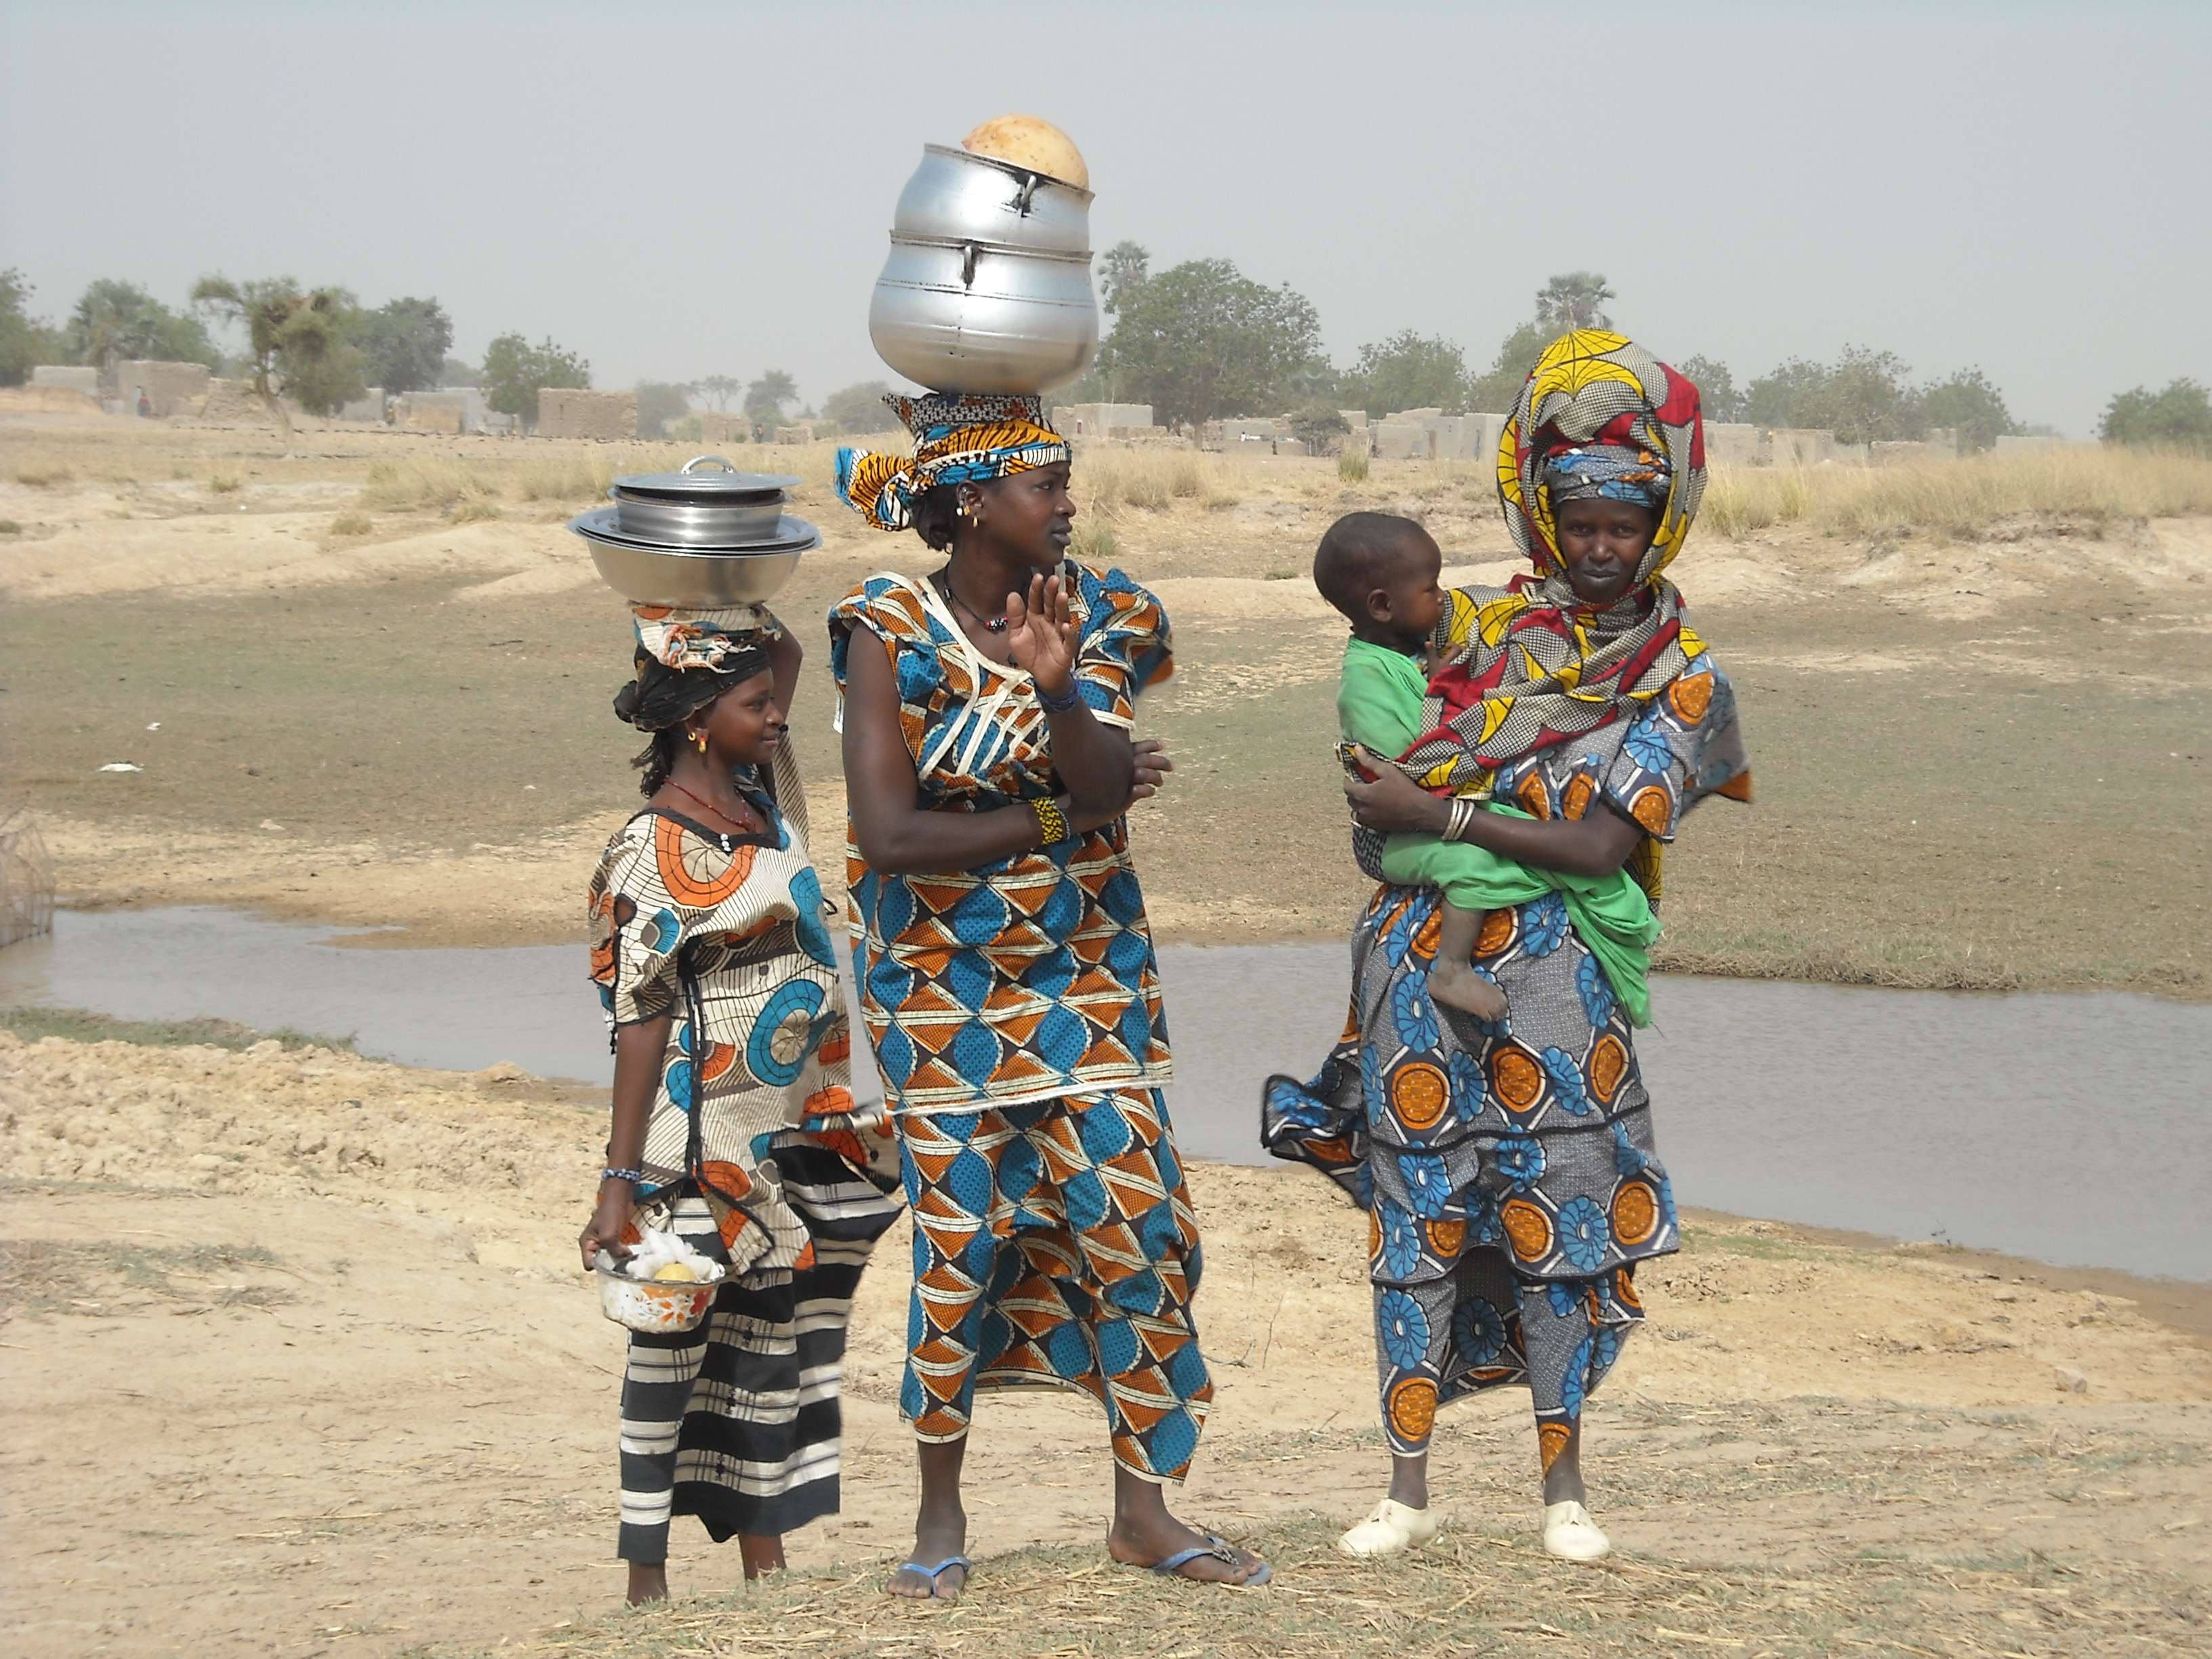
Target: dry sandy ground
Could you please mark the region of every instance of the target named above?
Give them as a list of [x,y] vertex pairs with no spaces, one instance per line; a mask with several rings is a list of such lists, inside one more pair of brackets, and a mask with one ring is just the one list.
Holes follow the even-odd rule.
[[[682,1651],[694,1638],[619,1615],[612,1442],[622,1344],[572,1263],[600,1115],[509,1067],[474,1076],[416,1072],[327,1051],[22,1042],[0,1031],[0,1241],[7,1581],[0,1595],[0,1645],[17,1655],[454,1653],[575,1641],[582,1652]],[[1747,1571],[1843,1594],[1873,1560],[1920,1575],[1896,1640],[1969,1630],[1991,1651],[2166,1652],[2202,1642],[2212,1600],[2212,1362],[2203,1297],[2146,1286],[2191,1334],[2100,1280],[1943,1250],[1856,1249],[1778,1225],[1698,1218],[1686,1254],[1643,1275],[1651,1315],[1588,1419],[1595,1506],[1624,1553],[1602,1601],[1651,1576],[1724,1585]],[[1200,1311],[1219,1398],[1182,1510],[1277,1554],[1287,1592],[1332,1585],[1325,1539],[1371,1504],[1384,1478],[1356,1218],[1308,1172],[1198,1166],[1192,1176],[1208,1244]],[[977,1609],[1035,1581],[1034,1546],[1084,1546],[1065,1570],[1081,1571],[1103,1531],[1109,1473],[1089,1402],[1048,1395],[987,1398],[970,1464]],[[915,1499],[910,1450],[892,1406],[903,1328],[902,1224],[866,1279],[853,1330],[844,1515],[791,1540],[801,1575],[842,1568],[864,1613]],[[1436,1475],[1455,1551],[1419,1571],[1516,1570],[1565,1607],[1584,1583],[1534,1554],[1534,1470],[1523,1394],[1455,1407],[1439,1434]],[[737,1564],[680,1522],[671,1570],[680,1596],[729,1590]],[[1019,1653],[1103,1638],[1095,1606],[1065,1627],[930,1650]],[[776,1626],[781,1652],[824,1646],[805,1619]],[[918,1651],[912,1625],[844,1651]],[[1345,1594],[1391,1597],[1388,1568]]]

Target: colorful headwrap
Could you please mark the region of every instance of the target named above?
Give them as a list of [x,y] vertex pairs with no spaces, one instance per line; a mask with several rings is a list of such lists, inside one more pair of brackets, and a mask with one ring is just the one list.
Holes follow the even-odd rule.
[[932,393],[915,398],[894,393],[883,399],[912,433],[915,447],[911,458],[843,448],[837,453],[836,481],[839,494],[874,527],[892,532],[909,526],[914,501],[935,485],[988,481],[1071,459],[1070,446],[1045,421],[1040,398],[1033,394]]
[[726,659],[746,650],[763,650],[767,641],[781,637],[782,629],[765,607],[748,605],[719,609],[632,605],[638,648],[670,669],[706,668],[726,672]]
[[614,704],[617,717],[643,731],[657,732],[674,725],[735,685],[769,670],[771,662],[765,647],[783,631],[766,608],[749,605],[712,610],[633,605],[636,637],[634,678],[618,691]]
[[[1620,335],[1591,329],[1569,332],[1547,348],[1531,374],[1501,436],[1498,465],[1500,494],[1509,532],[1543,577],[1562,570],[1557,550],[1550,471],[1555,465],[1575,483],[1559,499],[1588,495],[1580,480],[1622,483],[1629,471],[1650,470],[1638,496],[1595,491],[1653,507],[1660,518],[1652,543],[1636,574],[1636,588],[1650,586],[1677,551],[1699,506],[1707,475],[1698,392],[1692,383]],[[1634,458],[1604,454],[1605,450],[1626,450]]]
[[1551,501],[1610,498],[1657,511],[1663,508],[1671,487],[1672,474],[1663,461],[1645,449],[1607,444],[1572,447],[1547,457],[1544,462],[1543,482]]
[[[1691,382],[1617,333],[1579,330],[1557,339],[1540,356],[1500,438],[1498,483],[1509,529],[1536,568],[1504,588],[1458,588],[1437,631],[1443,667],[1431,681],[1423,734],[1400,759],[1405,770],[1425,787],[1451,794],[1486,795],[1500,766],[1638,714],[1707,649],[1684,621],[1680,592],[1660,574],[1682,544],[1703,492],[1705,473],[1699,394]],[[1576,596],[1556,547],[1553,501],[1595,495],[1634,501],[1654,509],[1657,528],[1627,593],[1600,611]]]

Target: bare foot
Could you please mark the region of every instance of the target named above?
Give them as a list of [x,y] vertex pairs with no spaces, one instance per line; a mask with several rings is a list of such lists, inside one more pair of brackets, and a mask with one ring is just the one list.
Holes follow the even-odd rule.
[[627,1601],[631,1607],[668,1600],[668,1592],[665,1563],[648,1564],[629,1563]]
[[1491,980],[1474,969],[1470,963],[1446,958],[1440,955],[1429,973],[1428,989],[1431,1000],[1472,1014],[1488,1023],[1503,1019],[1510,1009],[1505,994]]

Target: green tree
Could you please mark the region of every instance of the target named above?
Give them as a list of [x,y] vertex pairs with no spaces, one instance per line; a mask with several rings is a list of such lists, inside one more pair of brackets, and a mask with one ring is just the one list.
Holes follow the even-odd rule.
[[881,380],[870,380],[848,386],[824,398],[822,414],[836,423],[842,433],[867,434],[895,429],[900,423],[882,399],[891,393],[889,386]]
[[2100,422],[2099,434],[2106,442],[2128,445],[2165,444],[2195,449],[2212,448],[2212,397],[2205,386],[2191,378],[2176,379],[2157,393],[2142,386],[2113,396]]
[[1102,307],[1109,314],[1118,314],[1122,304],[1143,287],[1149,276],[1149,252],[1133,240],[1125,240],[1114,246],[1101,258],[1099,281]]
[[409,297],[392,300],[360,319],[359,343],[366,356],[368,381],[394,395],[437,386],[454,336],[451,321],[435,300]]
[[1472,378],[1467,389],[1467,408],[1480,411],[1507,415],[1513,410],[1523,386],[1543,350],[1559,337],[1560,331],[1535,320],[1521,325],[1502,342],[1491,368],[1480,376]]
[[459,358],[448,356],[444,358],[437,375],[436,385],[439,388],[455,387],[474,387],[479,385],[480,371],[477,367]]
[[1918,395],[1918,418],[1923,431],[1931,428],[1954,428],[1962,448],[1977,451],[1991,449],[1999,436],[2015,434],[2022,429],[2009,412],[2001,392],[1978,368],[1958,372],[1948,380],[1923,389]]
[[363,392],[365,358],[353,341],[359,313],[351,295],[342,288],[304,291],[289,276],[235,282],[219,275],[201,278],[191,292],[192,305],[245,330],[253,392],[271,412],[290,449],[295,434],[283,398],[289,396],[310,410],[326,413]]
[[1341,411],[1328,403],[1309,404],[1294,411],[1289,418],[1292,434],[1304,445],[1309,453],[1322,453],[1332,439],[1350,433],[1350,424]]
[[1553,275],[1536,296],[1536,324],[1554,337],[1577,329],[1610,329],[1611,322],[1602,308],[1605,302],[1618,297],[1599,272],[1581,271]]
[[1178,264],[1121,296],[1115,329],[1101,349],[1101,366],[1120,397],[1152,404],[1157,422],[1180,428],[1224,416],[1280,409],[1293,401],[1292,386],[1322,361],[1317,315],[1310,303],[1287,286],[1271,289],[1245,277],[1228,260],[1207,259]]
[[28,379],[33,367],[58,360],[64,355],[60,333],[46,323],[29,317],[27,307],[34,289],[15,268],[0,270],[0,386],[20,386]]
[[792,374],[779,369],[769,369],[747,386],[744,406],[744,411],[756,422],[771,424],[781,419],[784,406],[796,400],[798,396],[797,384]]
[[1848,345],[1833,365],[1793,358],[1746,387],[1746,405],[1750,419],[1765,427],[1827,429],[1840,441],[1853,444],[1918,438],[1927,428],[1920,396],[1909,383],[1909,368],[1895,354]]
[[72,362],[110,369],[122,359],[199,362],[219,368],[222,360],[198,318],[173,313],[136,283],[102,278],[88,284],[64,326],[64,348]]
[[1698,389],[1704,417],[1711,422],[1738,422],[1745,418],[1746,396],[1735,386],[1731,372],[1723,362],[1701,356],[1692,356],[1674,367]]
[[731,400],[743,391],[743,381],[736,377],[718,374],[706,377],[695,384],[694,391],[710,398],[717,412],[726,412]]
[[548,337],[534,348],[521,333],[512,332],[495,337],[488,346],[479,380],[489,409],[517,416],[526,426],[535,426],[539,391],[545,388],[587,388],[590,385],[589,363],[580,356],[560,347]]
[[657,440],[665,437],[665,423],[682,420],[690,411],[690,396],[694,388],[690,383],[661,383],[641,380],[636,383],[636,430],[638,436]]
[[1462,349],[1450,341],[1405,330],[1382,342],[1362,346],[1355,365],[1345,378],[1345,388],[1372,417],[1409,409],[1438,407],[1451,414],[1466,410],[1468,378]]

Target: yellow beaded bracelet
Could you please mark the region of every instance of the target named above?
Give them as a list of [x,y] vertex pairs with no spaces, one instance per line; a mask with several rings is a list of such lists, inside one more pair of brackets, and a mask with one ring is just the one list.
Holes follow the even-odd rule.
[[1030,800],[1029,804],[1039,826],[1046,847],[1073,839],[1073,830],[1056,799],[1048,797]]

